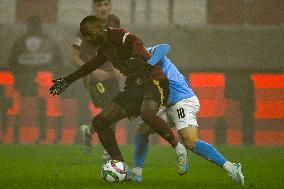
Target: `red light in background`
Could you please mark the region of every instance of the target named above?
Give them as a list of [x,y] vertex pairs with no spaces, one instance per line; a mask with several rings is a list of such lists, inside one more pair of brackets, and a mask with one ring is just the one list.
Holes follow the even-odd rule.
[[214,73],[193,73],[195,74],[190,74],[189,78],[192,87],[223,87],[225,83],[225,81],[224,74]]
[[252,78],[254,82],[255,88],[284,88],[284,74],[279,75],[277,74],[254,74],[253,73]]
[[7,71],[0,71],[0,85],[13,85],[14,81],[14,78],[11,72]]

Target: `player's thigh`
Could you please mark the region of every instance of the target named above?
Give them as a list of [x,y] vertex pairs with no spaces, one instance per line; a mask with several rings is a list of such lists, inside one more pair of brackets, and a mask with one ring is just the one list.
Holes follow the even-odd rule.
[[178,102],[174,105],[168,108],[167,109],[167,113],[168,119],[170,119],[174,124],[177,130],[179,130],[188,127],[188,125],[190,125],[198,127],[197,120],[197,113],[199,112],[200,106],[198,98],[195,96],[192,97],[187,99],[182,100]]
[[[137,130],[136,129],[137,134],[144,134],[148,135],[150,134],[154,134],[155,132],[152,128],[143,121],[141,120],[138,125]],[[162,107],[162,109],[161,107],[156,115],[163,119],[166,122],[168,122],[167,116],[166,107]]]
[[143,99],[143,90],[142,90],[138,87],[132,87],[134,88],[129,88],[119,93],[112,101],[113,102],[120,106],[121,108],[125,110],[126,113],[128,118],[132,119],[140,115],[140,110],[142,105]]
[[158,112],[160,104],[158,103],[154,100],[150,99],[147,99],[142,102],[141,110],[141,114],[146,113],[150,111],[154,113],[155,115]]
[[198,139],[198,129],[197,118],[197,114],[200,108],[199,99],[196,96],[180,101],[173,106],[167,109],[167,114],[169,122],[171,122],[174,124],[180,135],[183,140],[188,148],[192,147]]
[[100,114],[110,122],[108,123],[113,123],[127,117],[127,111],[118,104],[114,102],[111,101],[102,111]]
[[163,98],[161,93],[159,89],[159,86],[155,85],[152,81],[152,83],[149,83],[149,84],[145,90],[146,90],[144,95],[142,104],[141,109],[141,115],[142,117],[144,113],[145,114],[151,113],[156,114],[159,110],[161,104],[162,98]]

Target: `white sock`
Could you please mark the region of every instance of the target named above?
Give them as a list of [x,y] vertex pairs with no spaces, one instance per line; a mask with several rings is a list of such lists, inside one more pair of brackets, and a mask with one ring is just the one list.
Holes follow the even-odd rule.
[[186,150],[184,146],[180,143],[178,142],[177,146],[175,148],[176,152],[179,153],[184,152]]
[[226,161],[223,166],[224,169],[229,173],[231,173],[233,171],[234,167],[234,166],[231,162],[227,161]]
[[134,167],[132,171],[133,171],[133,174],[138,176],[142,176],[142,174],[143,168],[141,167]]

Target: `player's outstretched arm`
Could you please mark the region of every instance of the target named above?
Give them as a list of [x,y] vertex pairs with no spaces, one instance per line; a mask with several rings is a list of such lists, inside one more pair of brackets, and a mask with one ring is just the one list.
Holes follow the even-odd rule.
[[102,65],[105,61],[104,57],[100,56],[96,56],[95,58],[83,65],[78,69],[74,72],[72,73],[68,76],[64,78],[60,78],[55,80],[53,80],[53,85],[50,89],[50,94],[55,95],[60,95],[70,84],[79,79],[89,74],[96,69]]

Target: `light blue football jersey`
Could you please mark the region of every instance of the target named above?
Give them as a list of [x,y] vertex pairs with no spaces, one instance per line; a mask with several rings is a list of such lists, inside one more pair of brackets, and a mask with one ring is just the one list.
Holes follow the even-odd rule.
[[[164,74],[167,78],[169,82],[169,89],[170,91],[167,103],[169,105],[173,105],[182,100],[185,99],[195,96],[195,94],[190,86],[190,85],[186,77],[180,73],[176,66],[172,63],[170,59],[165,56],[161,57],[158,58],[162,58],[157,62],[151,62],[151,65],[155,65],[160,66]],[[157,51],[159,50],[158,46],[153,46],[155,47],[151,47],[147,48],[147,51],[152,54],[155,53],[152,51]],[[163,54],[163,52],[154,52],[159,54]]]

